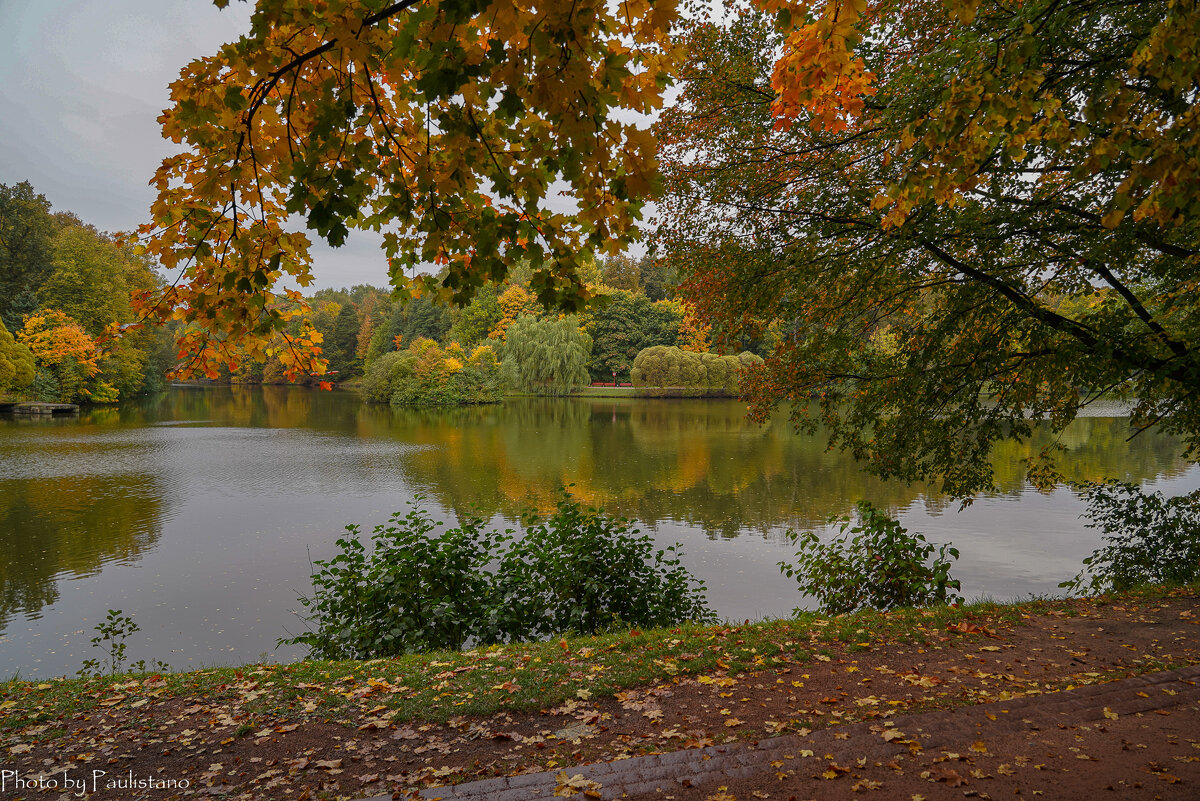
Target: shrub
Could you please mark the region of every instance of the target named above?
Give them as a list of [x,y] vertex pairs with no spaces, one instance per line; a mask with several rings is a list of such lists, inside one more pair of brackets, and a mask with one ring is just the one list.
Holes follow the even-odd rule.
[[1087,506],[1088,527],[1101,530],[1107,544],[1083,560],[1084,568],[1076,577],[1059,585],[1074,592],[1120,591],[1147,584],[1184,584],[1200,580],[1200,490],[1181,496],[1167,498],[1158,492],[1147,494],[1134,485],[1116,480],[1081,487]]
[[36,372],[35,360],[32,351],[24,345],[18,344],[2,322],[0,322],[0,395],[10,388],[21,389],[33,383]]
[[498,364],[489,347],[477,348],[469,358],[456,342],[443,348],[431,339],[417,338],[407,351],[386,353],[374,361],[363,380],[363,391],[367,401],[398,406],[441,406],[497,402],[500,398]]
[[641,351],[635,360],[631,375],[634,386],[651,395],[714,396],[737,396],[740,390],[739,378],[742,371],[752,365],[763,363],[761,357],[745,352],[737,356],[722,356],[715,354],[686,351],[674,346],[655,346]]
[[502,604],[515,615],[514,639],[526,639],[564,632],[593,633],[619,626],[661,627],[688,621],[716,621],[706,606],[702,584],[693,589],[694,578],[679,563],[677,545],[657,550],[650,538],[631,526],[628,520],[611,518],[596,509],[584,508],[568,497],[561,500],[554,514],[544,520],[529,518],[524,536],[513,544],[500,564],[496,583]]
[[[779,563],[782,573],[798,580],[801,591],[816,598],[822,611],[831,614],[847,613],[863,608],[886,610],[902,607],[954,603],[962,599],[949,591],[960,589],[960,582],[950,578],[950,558],[957,559],[960,553],[953,547],[928,543],[920,533],[910,533],[894,519],[864,500],[856,505],[858,521],[852,528],[850,518],[840,518],[840,536],[825,544],[811,531],[799,535],[789,531],[790,540],[799,544],[797,567],[785,562]],[[931,564],[926,561],[937,551]],[[855,536],[846,538],[847,530]]]
[[300,599],[308,622],[317,624],[315,630],[280,642],[307,645],[314,657],[330,659],[362,659],[397,655],[423,649],[457,649],[473,636],[492,605],[490,583],[485,569],[501,536],[483,531],[481,521],[470,517],[457,527],[431,536],[438,526],[422,509],[415,507],[405,516],[394,514],[388,523],[374,527],[371,552],[363,545],[357,525],[346,526],[349,536],[336,540],[341,552],[328,560],[316,560],[317,571],[312,575],[314,595]]
[[367,401],[375,403],[389,403],[394,391],[396,382],[412,375],[415,370],[415,358],[407,352],[392,351],[382,355],[373,361],[362,381],[362,391]]
[[518,541],[511,532],[484,531],[481,519],[467,518],[456,527],[437,534],[438,525],[419,506],[374,528],[371,551],[362,543],[358,526],[347,526],[348,536],[336,541],[341,551],[331,559],[315,561],[312,596],[300,599],[310,631],[279,642],[307,646],[314,657],[365,659],[433,649],[456,649],[469,642],[480,644],[527,640],[565,632],[594,633],[616,626],[668,626],[691,620],[708,622],[715,619],[704,603],[703,587],[680,565],[676,547],[655,550],[650,538],[596,509],[584,508],[566,496],[547,520],[528,515],[526,536]]

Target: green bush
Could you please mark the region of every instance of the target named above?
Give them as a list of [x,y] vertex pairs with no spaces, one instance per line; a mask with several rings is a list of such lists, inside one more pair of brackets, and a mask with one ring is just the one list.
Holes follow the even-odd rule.
[[762,358],[747,352],[734,356],[722,356],[715,354],[686,351],[674,346],[653,346],[638,353],[631,373],[633,385],[648,395],[710,396],[738,396],[740,389],[739,379],[742,371],[753,365],[762,363]]
[[21,389],[33,383],[36,372],[35,358],[29,348],[16,342],[14,337],[0,321],[0,397],[10,388]]
[[394,392],[396,382],[413,375],[415,368],[415,356],[406,352],[391,351],[382,355],[373,361],[362,381],[362,391],[367,401],[374,403],[389,403]]
[[649,537],[596,509],[584,508],[565,495],[549,518],[526,515],[527,532],[518,540],[512,532],[485,531],[481,520],[469,517],[445,532],[419,506],[374,528],[371,550],[362,543],[358,526],[347,526],[348,536],[336,541],[341,551],[331,559],[315,561],[312,596],[299,599],[310,631],[279,642],[306,646],[316,658],[365,659],[433,649],[458,649],[468,642],[483,644],[529,640],[560,633],[595,633],[617,626],[650,627],[716,620],[705,604],[702,586],[679,563],[676,547],[655,550]]
[[[798,565],[780,561],[781,571],[790,578],[797,578],[801,591],[818,599],[821,610],[829,614],[842,614],[865,608],[886,610],[903,607],[945,604],[961,601],[951,590],[960,590],[960,582],[950,578],[950,558],[957,559],[960,553],[953,547],[928,543],[920,533],[910,533],[894,519],[864,500],[856,505],[858,521],[852,528],[850,518],[840,518],[840,536],[825,544],[811,531],[799,535],[789,531],[789,538],[801,548],[797,553]],[[931,564],[926,561],[937,551]],[[847,529],[854,537],[846,537]]]
[[1144,584],[1185,584],[1200,580],[1200,489],[1187,495],[1168,498],[1157,492],[1145,494],[1135,485],[1115,480],[1081,487],[1087,506],[1088,527],[1101,530],[1107,544],[1084,560],[1084,569],[1074,578],[1059,585],[1074,592],[1122,591]]
[[502,605],[511,610],[517,625],[511,632],[513,639],[527,639],[565,632],[594,633],[618,626],[663,627],[686,621],[716,621],[706,606],[701,584],[693,589],[694,578],[679,563],[677,545],[656,550],[651,539],[622,519],[614,519],[565,497],[553,515],[544,520],[529,518],[524,536],[515,541],[502,560],[495,579]]
[[349,536],[336,540],[341,552],[331,559],[314,562],[319,569],[312,576],[314,595],[300,599],[306,620],[316,629],[279,642],[308,646],[313,657],[331,659],[361,659],[396,655],[424,649],[457,649],[478,632],[493,604],[489,576],[484,570],[503,535],[482,531],[482,521],[470,517],[457,527],[431,536],[438,526],[421,508],[413,508],[405,517],[398,514],[374,529],[370,551],[363,545],[357,525],[346,526]]
[[500,400],[499,366],[489,346],[478,346],[469,357],[457,343],[443,348],[430,339],[416,339],[407,351],[386,353],[373,361],[362,383],[362,390],[368,402],[389,403],[394,406],[447,406],[496,402]]

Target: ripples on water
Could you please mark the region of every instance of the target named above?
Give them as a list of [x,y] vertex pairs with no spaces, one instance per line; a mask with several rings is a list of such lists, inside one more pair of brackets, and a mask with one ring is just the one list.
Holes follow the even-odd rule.
[[[309,589],[310,559],[329,557],[346,523],[357,522],[367,531],[421,493],[437,516],[452,522],[457,514],[478,511],[502,528],[527,506],[551,506],[558,486],[572,483],[574,495],[639,521],[663,543],[682,541],[687,566],[708,583],[710,601],[719,612],[735,619],[785,614],[803,601],[775,565],[790,555],[785,530],[819,526],[863,497],[900,513],[905,524],[936,541],[952,541],[964,553],[956,571],[967,594],[1003,597],[1055,590],[1097,543],[1079,520],[1080,502],[1066,489],[1040,496],[1022,483],[1020,459],[1041,445],[1004,445],[996,451],[997,493],[962,511],[921,488],[879,482],[838,454],[825,453],[823,440],[794,435],[782,420],[760,428],[745,421],[742,407],[731,401],[531,400],[478,408],[413,413],[360,405],[356,396],[289,388],[179,388],[141,404],[92,411],[76,419],[0,424],[0,675],[52,675],[73,672],[88,655],[91,629],[109,607],[124,609],[143,628],[129,643],[131,658],[163,659],[180,667],[300,656],[273,647],[286,628],[297,629],[295,597]],[[1146,435],[1126,444],[1127,426],[1122,419],[1097,416],[1078,421],[1063,438],[1073,448],[1066,471],[1076,478],[1118,477],[1160,485],[1173,495],[1200,485],[1198,470],[1179,459],[1177,442]]]

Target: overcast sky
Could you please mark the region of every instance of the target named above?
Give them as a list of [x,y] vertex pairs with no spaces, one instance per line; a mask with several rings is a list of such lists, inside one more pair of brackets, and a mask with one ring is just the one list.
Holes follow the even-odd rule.
[[[147,184],[163,158],[172,153],[172,144],[162,139],[156,118],[168,104],[168,85],[191,59],[209,54],[247,29],[251,7],[239,1],[220,11],[207,0],[0,0],[0,183],[11,185],[27,180],[59,210],[67,210],[99,228],[112,231],[131,230],[147,220],[153,193]],[[335,250],[319,245],[314,250],[315,289],[365,283],[387,286],[386,261],[373,236],[352,231],[346,247]]]

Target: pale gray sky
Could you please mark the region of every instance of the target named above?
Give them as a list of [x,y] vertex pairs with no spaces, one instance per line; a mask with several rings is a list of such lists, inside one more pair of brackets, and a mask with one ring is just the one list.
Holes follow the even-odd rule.
[[[107,231],[131,230],[147,220],[153,192],[147,184],[163,157],[171,154],[173,145],[161,138],[157,117],[168,104],[168,85],[191,59],[209,54],[247,29],[251,6],[236,1],[220,11],[207,0],[0,0],[0,183],[11,185],[26,179],[58,209],[72,211],[83,220]],[[386,261],[374,236],[352,231],[347,246],[334,250],[319,244],[314,248],[315,289],[365,283],[387,286]]]

